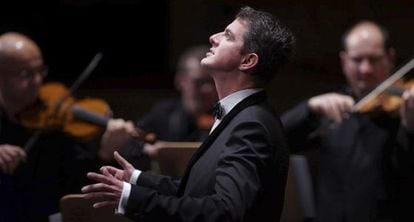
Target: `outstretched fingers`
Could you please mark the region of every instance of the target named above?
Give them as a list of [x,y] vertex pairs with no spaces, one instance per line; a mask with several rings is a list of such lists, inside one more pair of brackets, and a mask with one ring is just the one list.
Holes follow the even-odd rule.
[[93,180],[106,184],[110,185],[115,184],[114,182],[114,178],[107,175],[95,173],[93,172],[89,172],[87,175],[87,177]]
[[101,201],[103,202],[98,202],[93,204],[93,207],[96,208],[108,207],[117,208],[118,204],[118,201]]
[[101,201],[105,200],[106,201],[117,201],[118,199],[116,194],[109,192],[92,192],[88,193],[85,193],[84,197],[87,199],[99,199]]
[[104,168],[106,170],[112,175],[116,177],[116,175],[120,173],[121,172],[123,171],[121,170],[111,166],[103,166],[105,167],[101,167],[100,171],[103,172]]
[[95,202],[94,207],[98,208],[107,206],[111,206],[115,207],[119,201],[122,194],[123,186],[123,182],[118,179],[113,175],[111,174],[110,170],[106,167],[101,167],[101,174],[91,172],[87,174],[87,177],[98,182],[98,183],[93,184],[85,186],[81,189],[84,194],[85,192],[85,198],[90,199],[96,199],[96,204]]
[[125,159],[116,151],[114,153],[114,157],[115,159],[121,166],[124,170],[129,169],[133,166]]
[[88,178],[92,179],[100,183],[98,183],[85,186],[82,188],[82,192],[86,193],[91,192],[119,192],[119,190],[122,190],[122,182],[116,179],[116,178],[109,174],[108,170],[104,170],[104,174],[100,174],[94,173],[92,172],[87,174]]
[[113,192],[118,190],[115,185],[110,185],[103,183],[95,183],[97,184],[93,184],[85,186],[81,189],[83,193],[98,192]]

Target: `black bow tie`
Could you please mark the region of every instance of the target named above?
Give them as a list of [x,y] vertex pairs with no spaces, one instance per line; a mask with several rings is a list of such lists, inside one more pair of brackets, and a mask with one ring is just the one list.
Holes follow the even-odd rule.
[[213,115],[214,115],[216,119],[221,119],[224,113],[224,112],[223,108],[219,102],[218,102],[214,105],[213,110]]

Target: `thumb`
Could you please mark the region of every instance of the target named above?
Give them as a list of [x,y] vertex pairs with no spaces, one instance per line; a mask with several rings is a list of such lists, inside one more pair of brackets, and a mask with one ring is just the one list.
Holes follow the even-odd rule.
[[123,171],[121,170],[111,166],[106,166],[105,168],[111,175],[115,175],[119,172],[117,171]]
[[118,164],[120,164],[120,165],[124,170],[130,167],[131,165],[128,161],[123,158],[116,150],[114,153],[114,157]]

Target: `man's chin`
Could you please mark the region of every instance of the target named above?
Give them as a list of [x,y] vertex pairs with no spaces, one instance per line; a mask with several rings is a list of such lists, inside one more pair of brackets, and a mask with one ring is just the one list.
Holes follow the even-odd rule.
[[207,65],[207,67],[212,63],[211,59],[212,61],[212,56],[210,55],[211,56],[207,56],[202,59],[200,63],[202,66],[206,67]]
[[203,67],[206,67],[208,62],[207,60],[209,59],[206,57],[204,58],[200,61],[200,65]]

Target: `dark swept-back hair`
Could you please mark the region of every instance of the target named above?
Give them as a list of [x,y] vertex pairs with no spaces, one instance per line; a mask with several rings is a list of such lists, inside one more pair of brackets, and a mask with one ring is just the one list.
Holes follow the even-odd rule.
[[241,53],[255,53],[258,55],[259,59],[257,66],[252,74],[255,83],[261,86],[269,82],[280,68],[289,61],[294,50],[295,39],[292,33],[277,19],[272,14],[265,12],[256,10],[248,6],[241,8],[241,9],[236,16],[236,19],[240,19],[248,23],[248,29],[244,36],[244,46]]

